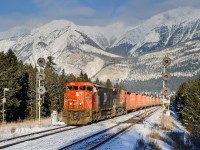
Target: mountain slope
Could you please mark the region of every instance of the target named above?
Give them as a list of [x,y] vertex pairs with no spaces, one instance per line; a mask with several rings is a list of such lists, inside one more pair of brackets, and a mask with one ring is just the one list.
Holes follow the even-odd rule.
[[117,41],[110,47],[110,51],[114,52],[116,49],[116,52],[119,48],[127,52],[126,54],[137,55],[143,52],[145,52],[159,49],[177,45],[178,43],[185,42],[189,40],[194,40],[199,39],[199,29],[200,10],[191,8],[176,8],[178,9],[171,10],[154,16],[138,26],[129,31],[125,34]]
[[[200,22],[197,10],[185,9],[185,11],[180,8],[179,9],[173,10],[154,16],[139,26],[133,28],[124,34],[124,32],[130,27],[126,27],[122,24],[116,24],[105,27],[96,27],[80,26],[76,25],[72,22],[65,20],[56,20],[17,36],[8,36],[5,38],[0,40],[0,50],[6,52],[10,47],[17,55],[17,57],[27,63],[36,64],[38,58],[51,56],[55,57],[56,68],[59,73],[63,68],[67,74],[73,73],[78,76],[82,70],[86,74],[93,80],[97,78],[103,81],[110,79],[114,82],[121,82],[127,86],[132,91],[146,91],[151,90],[160,92],[162,85],[162,80],[161,76],[163,69],[162,60],[165,56],[169,56],[172,60],[172,64],[166,69],[171,73],[172,77],[169,82],[170,88],[174,91],[182,81],[195,77],[199,74],[200,70]],[[122,28],[115,34],[115,30],[108,31],[112,29]]]
[[[119,56],[109,53],[103,50],[101,45],[95,42],[95,40],[91,38],[80,30],[80,28],[73,23],[69,21],[63,20],[57,20],[52,22],[51,22],[42,26],[38,28],[33,29],[30,33],[19,35],[21,36],[16,36],[6,39],[0,40],[0,49],[6,51],[10,48],[15,52],[19,59],[25,62],[35,65],[39,57],[44,57],[51,56],[55,57],[56,62],[58,71],[65,69],[67,73],[73,73],[78,76],[81,70],[88,73],[89,77],[95,74],[99,70],[100,70],[104,63],[104,61],[96,56],[102,57],[106,57],[105,56],[110,58],[115,57],[119,57]],[[95,66],[96,69],[90,70],[88,69],[92,66],[91,63]]]

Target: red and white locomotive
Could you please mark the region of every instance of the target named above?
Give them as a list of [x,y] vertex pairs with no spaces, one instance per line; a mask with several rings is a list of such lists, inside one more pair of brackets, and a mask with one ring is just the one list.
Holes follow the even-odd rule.
[[66,85],[66,92],[64,95],[64,109],[62,115],[63,121],[67,124],[78,125],[82,125],[101,120],[125,114],[129,111],[137,110],[137,109],[151,106],[160,105],[161,103],[161,99],[153,97],[143,95],[135,93],[128,92],[124,90],[107,88],[87,82],[71,82]]

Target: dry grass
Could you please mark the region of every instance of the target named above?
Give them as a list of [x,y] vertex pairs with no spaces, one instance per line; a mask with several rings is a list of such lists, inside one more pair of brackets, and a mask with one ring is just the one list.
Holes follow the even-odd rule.
[[[150,132],[147,136],[155,140],[159,140],[164,142],[168,144],[168,145],[172,145],[172,141],[170,141],[170,140],[166,138],[161,136],[159,133],[155,132],[151,131],[153,132]],[[154,140],[154,142],[155,142],[155,141]]]
[[162,150],[162,148],[160,148],[160,147],[157,143],[156,141],[151,140],[146,143],[144,139],[138,139],[136,143],[136,145],[134,149],[135,150],[144,150],[149,149],[158,150]]
[[174,125],[173,125],[175,121],[174,119],[169,116],[165,116],[165,125],[166,129],[171,130],[175,129],[174,128]]
[[162,150],[162,148],[160,148],[160,146],[154,141],[150,141],[148,144],[149,147],[151,147],[151,149],[156,150]]
[[136,143],[136,145],[134,149],[135,150],[143,150],[147,149],[147,144],[146,144],[144,139],[138,139]]
[[0,123],[0,139],[4,139],[8,134],[11,136],[15,136],[17,131],[20,132],[22,132],[24,129],[28,131],[26,132],[30,132],[32,128],[36,127],[43,128],[41,127],[46,127],[51,125],[51,121],[50,118],[42,118],[41,121],[40,125],[38,120],[32,120],[34,119],[30,120],[20,120],[16,122],[8,123]]
[[174,128],[174,124],[175,120],[169,116],[163,115],[161,118],[161,128],[159,129],[164,130],[173,130]]
[[164,141],[164,138],[162,136],[161,137],[159,133],[155,132],[151,131],[153,132],[150,132],[147,136],[152,138],[155,139]]
[[47,125],[48,123],[46,122],[49,122],[50,125],[50,118],[42,118],[41,121],[40,125],[39,125],[39,121],[34,119],[22,120],[18,120],[17,122],[5,123],[0,123],[0,127],[11,126],[24,126],[22,125],[31,126],[37,126],[35,125],[41,126],[42,127]]

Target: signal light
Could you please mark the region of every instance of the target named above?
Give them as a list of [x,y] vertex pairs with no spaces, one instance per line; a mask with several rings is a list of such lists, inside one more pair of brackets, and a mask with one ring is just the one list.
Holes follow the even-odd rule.
[[38,80],[44,80],[45,78],[45,74],[40,72],[37,72],[36,77]]
[[165,86],[162,90],[163,95],[165,95],[165,96],[170,94],[170,89],[166,87]]
[[46,90],[44,86],[40,86],[39,88],[38,86],[38,92],[41,96],[42,95],[46,92]]
[[163,65],[165,66],[169,66],[171,63],[171,59],[169,57],[165,57],[163,60]]
[[162,74],[163,80],[165,80],[166,81],[170,79],[170,77],[171,77],[169,73],[165,72]]
[[37,62],[40,67],[44,67],[45,65],[45,59],[41,57],[42,58],[38,58]]

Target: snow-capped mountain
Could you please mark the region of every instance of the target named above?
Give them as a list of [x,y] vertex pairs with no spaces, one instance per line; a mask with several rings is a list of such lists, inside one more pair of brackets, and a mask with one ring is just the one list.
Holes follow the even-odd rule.
[[97,40],[99,44],[103,46],[104,49],[106,49],[113,45],[120,37],[120,36],[124,34],[133,27],[127,26],[125,26],[125,24],[119,22],[106,26],[99,27],[97,26],[79,26],[84,33]]
[[152,89],[155,91],[162,88],[162,80],[161,76],[163,69],[162,60],[165,56],[169,56],[172,60],[172,64],[168,68],[172,76],[171,82],[172,90],[175,90],[181,82],[189,78],[192,78],[198,75],[200,71],[200,21],[199,10],[187,8],[179,8],[155,16],[140,25],[136,27],[128,27],[121,23],[110,25],[106,27],[83,26],[77,25],[70,21],[64,20],[56,20],[36,28],[30,29],[26,32],[17,32],[17,34],[10,32],[6,32],[0,33],[0,51],[6,51],[10,48],[16,53],[17,57],[27,63],[36,64],[38,58],[51,56],[55,57],[56,68],[59,73],[63,68],[67,74],[72,73],[78,76],[82,70],[84,72],[93,80],[97,78],[103,81],[110,79],[114,82],[118,82],[123,81],[131,91],[132,90],[141,91],[141,89],[146,90]]
[[137,55],[141,53],[141,52],[145,52],[164,48],[177,45],[178,43],[185,42],[189,40],[194,40],[199,38],[200,26],[199,24],[200,20],[200,10],[191,8],[176,8],[178,9],[171,10],[154,16],[138,26],[124,34],[123,36],[110,47],[110,51],[115,52],[116,50],[119,55],[118,49],[122,49],[127,52],[125,54]]
[[[78,75],[82,69],[82,71],[87,72],[90,77],[94,75],[98,71],[99,71],[104,64],[104,61],[96,56],[99,55],[104,57],[108,57],[112,58],[117,57],[121,57],[107,52],[106,52],[100,44],[94,39],[85,34],[79,27],[72,22],[65,20],[56,20],[42,26],[38,28],[32,29],[29,33],[23,34],[0,40],[0,50],[6,51],[11,48],[22,61],[35,65],[39,57],[44,57],[51,56],[55,57],[55,62],[56,60],[58,70],[65,69],[66,73],[73,73],[76,75]],[[93,65],[96,68],[90,69]]]

